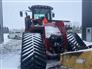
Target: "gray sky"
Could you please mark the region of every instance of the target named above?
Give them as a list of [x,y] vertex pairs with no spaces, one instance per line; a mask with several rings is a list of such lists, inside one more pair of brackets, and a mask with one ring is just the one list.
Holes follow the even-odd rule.
[[27,9],[28,6],[37,5],[48,5],[53,7],[54,8],[53,12],[55,13],[55,18],[53,19],[62,20],[68,20],[72,21],[73,25],[77,25],[75,26],[81,25],[82,17],[82,4],[81,0],[12,0],[14,1],[10,0],[3,0],[3,18],[4,26],[6,26],[10,28],[11,29],[15,29],[15,28],[19,29],[24,28],[25,24],[24,23],[24,18],[22,18],[19,16],[19,12],[20,10],[24,10]]

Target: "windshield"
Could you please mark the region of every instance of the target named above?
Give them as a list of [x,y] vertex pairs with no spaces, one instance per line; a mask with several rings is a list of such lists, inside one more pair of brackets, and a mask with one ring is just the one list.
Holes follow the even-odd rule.
[[39,19],[45,17],[47,17],[48,20],[50,20],[50,13],[49,9],[34,9],[34,19]]
[[41,19],[39,18],[45,17],[45,14],[34,14],[34,18],[37,19]]

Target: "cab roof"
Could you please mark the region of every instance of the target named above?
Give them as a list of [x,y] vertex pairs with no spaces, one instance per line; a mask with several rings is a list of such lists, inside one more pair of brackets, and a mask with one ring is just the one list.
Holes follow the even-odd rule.
[[42,8],[40,9],[48,9],[53,10],[53,8],[49,6],[43,5],[34,5],[30,8],[31,7],[27,7],[31,10],[36,9],[36,8],[38,9]]

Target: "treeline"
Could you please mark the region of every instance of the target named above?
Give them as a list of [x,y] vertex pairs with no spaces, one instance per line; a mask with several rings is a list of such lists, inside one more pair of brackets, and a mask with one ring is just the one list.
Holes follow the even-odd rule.
[[80,26],[73,26],[72,29],[73,32],[80,33],[82,32],[82,27]]
[[3,33],[9,33],[9,28],[7,27],[3,27]]

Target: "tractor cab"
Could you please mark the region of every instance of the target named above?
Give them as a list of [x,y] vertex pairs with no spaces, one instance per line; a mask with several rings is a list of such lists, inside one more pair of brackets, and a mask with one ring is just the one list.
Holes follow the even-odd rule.
[[[52,12],[53,8],[52,7],[43,5],[33,5],[32,7],[28,7],[29,10],[22,10],[25,12],[26,16],[25,18],[27,18],[27,20],[30,19],[30,16],[31,16],[31,19],[36,20],[43,20],[45,16],[45,18],[49,21],[52,21],[52,18],[56,15]],[[21,10],[20,12],[20,16],[22,17],[23,16],[23,12]],[[28,12],[31,12],[33,14],[31,15],[28,15]]]
[[[48,20],[52,20],[52,17],[54,17],[54,14],[52,14],[52,10],[54,9],[51,7],[50,6],[35,5],[30,8],[30,7],[28,7],[32,13],[32,17],[33,19],[42,19],[42,18],[46,17]],[[52,16],[53,15],[53,16]]]
[[[37,27],[37,29],[45,25],[43,24],[45,23],[49,23],[47,22],[52,21],[52,17],[56,16],[53,14],[55,13],[52,13],[53,8],[49,6],[39,5],[33,5],[32,7],[28,7],[29,10],[26,10],[25,13],[26,14],[25,21],[25,30],[28,30],[29,32],[29,29],[34,29],[31,27],[35,27],[35,30]],[[31,12],[32,14],[32,15],[28,15],[28,12]],[[22,12],[20,12],[20,16],[23,16]],[[31,16],[31,18],[29,17]]]

